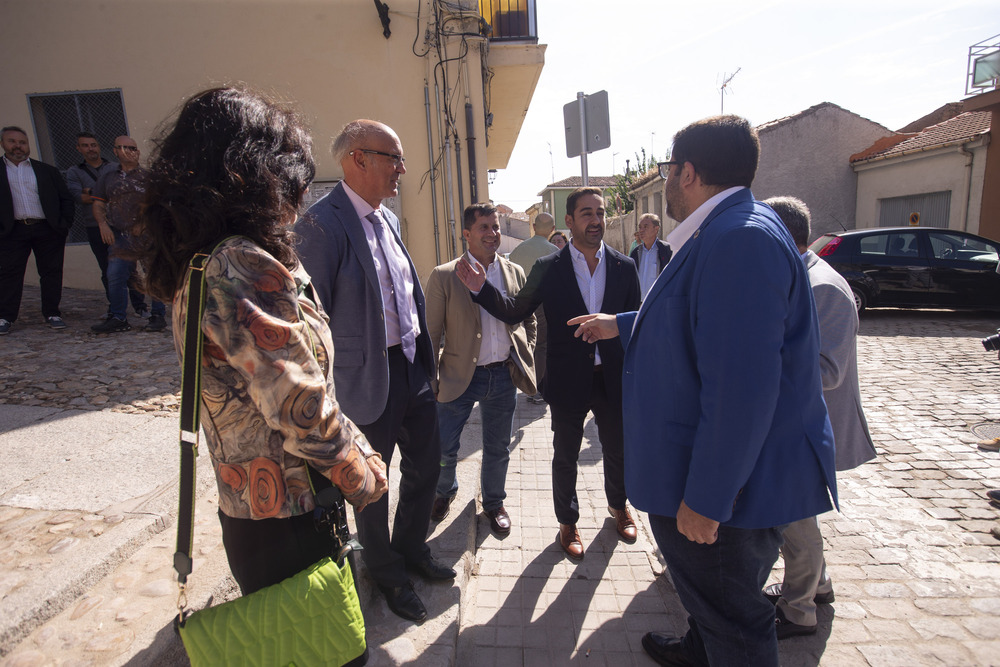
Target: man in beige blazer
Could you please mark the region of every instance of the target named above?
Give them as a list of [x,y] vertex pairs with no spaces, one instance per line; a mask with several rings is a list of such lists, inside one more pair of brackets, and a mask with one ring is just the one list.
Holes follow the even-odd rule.
[[[482,506],[494,533],[503,537],[510,532],[511,520],[504,507],[506,474],[509,461],[509,449],[517,388],[529,396],[536,392],[533,353],[536,336],[534,316],[516,325],[508,325],[493,317],[472,301],[471,294],[454,272],[458,259],[434,268],[427,282],[426,309],[428,332],[438,353],[437,376],[431,383],[436,395],[442,449],[441,470],[431,517],[436,521],[444,519],[457,492],[456,464],[461,434],[475,404],[481,404],[483,455],[481,471]],[[497,209],[491,203],[469,205],[463,213],[463,235],[468,247],[467,260],[484,271],[495,288],[507,294],[516,294],[525,284],[525,275],[520,267],[497,254],[501,238]]]

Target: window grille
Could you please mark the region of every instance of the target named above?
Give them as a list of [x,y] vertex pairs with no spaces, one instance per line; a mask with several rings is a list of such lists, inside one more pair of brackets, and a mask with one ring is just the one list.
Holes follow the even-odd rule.
[[[82,157],[76,150],[76,133],[85,131],[93,133],[100,143],[103,157],[115,162],[113,151],[114,139],[118,136],[129,134],[121,89],[95,91],[28,95],[34,132],[40,155],[36,157],[44,162],[54,165],[63,172],[82,161]],[[81,207],[77,205],[74,223],[67,239],[67,243],[87,242]]]

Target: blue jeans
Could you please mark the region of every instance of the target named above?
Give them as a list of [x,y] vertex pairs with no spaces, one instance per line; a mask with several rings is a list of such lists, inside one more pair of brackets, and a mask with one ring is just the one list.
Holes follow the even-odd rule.
[[674,518],[650,514],[649,521],[655,539],[666,560],[677,593],[689,616],[689,630],[682,640],[688,657],[698,664],[714,667],[778,667],[778,648],[775,627],[775,607],[761,592],[779,552],[784,526],[762,529],[744,529],[720,526],[717,541],[710,545],[692,542],[679,532]]
[[[108,286],[107,295],[109,302],[109,311],[113,317],[123,321],[127,319],[127,308],[129,300],[129,282],[135,270],[135,262],[122,259],[113,250],[108,258],[107,273]],[[165,305],[160,301],[152,300],[151,314],[165,317]],[[116,242],[114,248],[119,250],[127,245],[127,238],[117,230],[114,230]]]
[[482,502],[484,510],[492,511],[501,508],[506,497],[505,482],[509,459],[509,447],[516,401],[516,389],[511,379],[508,367],[504,365],[493,368],[477,367],[466,391],[455,400],[437,405],[442,450],[441,467],[437,488],[437,496],[450,498],[456,495],[458,488],[456,468],[461,436],[475,403],[479,401],[482,420],[483,453],[481,471]]

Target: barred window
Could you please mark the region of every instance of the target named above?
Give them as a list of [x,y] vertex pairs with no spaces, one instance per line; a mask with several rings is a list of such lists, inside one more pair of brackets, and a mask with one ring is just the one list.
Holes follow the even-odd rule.
[[[56,166],[64,173],[69,167],[81,162],[82,158],[76,149],[76,133],[89,132],[96,136],[101,146],[103,157],[114,162],[113,148],[115,137],[129,134],[121,89],[103,90],[29,95],[28,99],[36,141],[40,151],[39,160]],[[85,243],[87,239],[83,225],[81,207],[77,206],[76,216],[66,243]]]

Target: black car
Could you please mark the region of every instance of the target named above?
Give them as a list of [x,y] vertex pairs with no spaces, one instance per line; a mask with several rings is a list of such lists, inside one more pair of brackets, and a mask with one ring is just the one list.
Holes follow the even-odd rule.
[[883,306],[1000,309],[1000,275],[998,271],[999,243],[965,232],[941,228],[901,227],[867,229],[825,234],[811,244],[810,249],[831,264],[847,281],[852,289],[858,309]]

